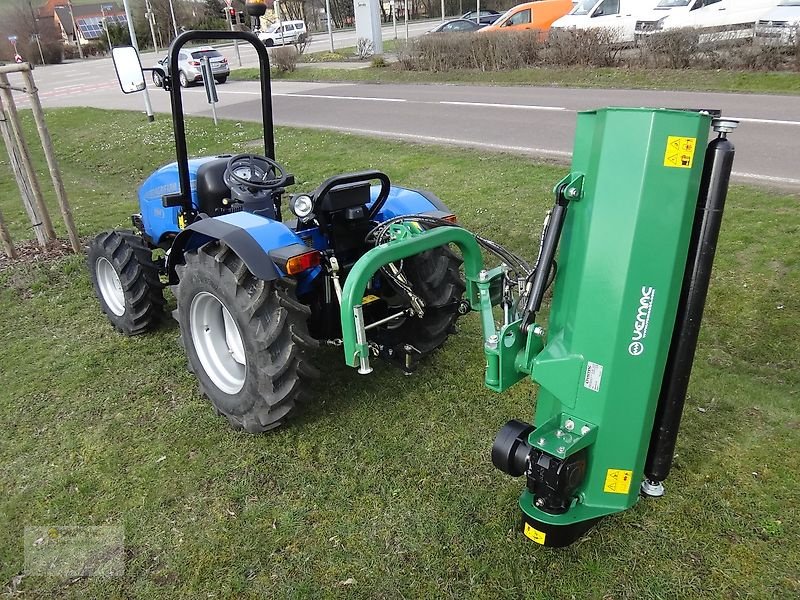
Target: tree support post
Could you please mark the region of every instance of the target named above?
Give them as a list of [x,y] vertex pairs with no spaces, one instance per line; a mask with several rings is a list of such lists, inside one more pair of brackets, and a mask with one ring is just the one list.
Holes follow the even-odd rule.
[[35,120],[59,206],[66,228],[72,249],[75,253],[79,253],[81,248],[79,239],[71,210],[67,198],[66,192],[53,145],[45,120],[44,114],[31,70],[24,70],[23,74],[28,94],[30,98],[33,115]]

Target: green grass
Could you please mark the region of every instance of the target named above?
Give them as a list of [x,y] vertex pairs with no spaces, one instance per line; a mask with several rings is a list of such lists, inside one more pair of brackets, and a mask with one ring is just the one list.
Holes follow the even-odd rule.
[[[444,349],[410,379],[381,363],[369,378],[344,368],[337,350],[320,353],[324,377],[293,424],[267,436],[233,433],[200,396],[177,343],[177,326],[170,322],[154,334],[131,339],[116,335],[98,310],[81,256],[8,267],[0,272],[0,523],[0,583],[23,572],[22,534],[24,525],[116,525],[125,529],[126,567],[124,578],[67,580],[24,576],[18,586],[30,597],[488,598],[787,598],[800,596],[800,486],[798,479],[800,360],[800,219],[796,197],[736,185],[731,191],[675,465],[664,500],[642,502],[625,513],[604,520],[580,542],[565,550],[542,549],[515,532],[516,500],[524,484],[492,469],[488,453],[495,433],[508,418],[530,418],[533,388],[525,383],[500,396],[482,386],[483,363],[477,319],[469,317]],[[463,223],[531,257],[553,185],[565,171],[524,158],[375,140],[334,133],[278,129],[277,152],[307,190],[335,172],[381,167],[397,182],[436,190],[459,214]],[[78,224],[84,234],[127,224],[137,181],[172,155],[167,119],[148,126],[138,114],[80,108],[48,113]],[[189,119],[193,153],[237,150],[258,135],[256,126]],[[0,205],[17,237],[29,235],[4,163],[0,165]]]
[[[589,68],[543,68],[490,72],[467,70],[444,72],[405,71],[393,66],[386,68],[370,67],[352,70],[316,68],[312,69],[300,68],[292,73],[274,73],[274,78],[303,81],[340,82],[349,81],[379,83],[447,83],[479,85],[517,85],[604,88],[682,90],[782,94],[800,94],[800,73],[782,72],[713,71],[697,70]],[[254,80],[259,78],[257,69],[244,68],[232,71],[231,78],[241,80]]]

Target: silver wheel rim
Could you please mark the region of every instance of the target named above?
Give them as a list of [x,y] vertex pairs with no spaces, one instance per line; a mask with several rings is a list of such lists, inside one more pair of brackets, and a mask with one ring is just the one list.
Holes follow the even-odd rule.
[[243,388],[246,374],[246,361],[242,337],[236,324],[229,311],[217,297],[208,292],[202,292],[193,297],[189,312],[189,324],[194,348],[203,369],[217,388],[229,395],[236,394]]
[[124,291],[118,275],[112,264],[106,258],[102,257],[97,260],[95,269],[97,274],[97,279],[101,294],[106,305],[112,312],[115,316],[122,316],[125,311],[125,300]]

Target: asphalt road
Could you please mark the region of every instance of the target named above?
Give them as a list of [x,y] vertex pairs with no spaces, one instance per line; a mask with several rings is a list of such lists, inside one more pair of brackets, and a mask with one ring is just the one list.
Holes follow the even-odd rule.
[[[527,154],[567,162],[573,142],[576,111],[605,106],[645,106],[710,108],[721,109],[725,115],[742,119],[739,128],[731,137],[737,148],[735,175],[736,180],[800,190],[797,137],[800,132],[800,102],[797,97],[765,95],[586,89],[452,85],[334,84],[279,82],[273,83],[274,109],[276,124],[331,129],[388,138]],[[82,64],[36,69],[44,106],[91,106],[103,108],[143,109],[142,95],[123,96],[120,92],[109,60],[99,60]],[[218,87],[220,100],[217,111],[221,117],[248,120],[260,120],[258,88],[256,82],[230,82]],[[202,86],[185,90],[186,114],[210,116]],[[156,112],[169,112],[168,93],[153,88],[150,93]]]

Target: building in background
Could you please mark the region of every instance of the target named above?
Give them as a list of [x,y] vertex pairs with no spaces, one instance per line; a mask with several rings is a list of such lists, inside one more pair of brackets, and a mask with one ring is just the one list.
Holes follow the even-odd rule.
[[[103,2],[95,4],[81,5],[72,5],[71,9],[67,2],[56,3],[53,7],[53,14],[56,30],[60,32],[64,41],[71,43],[77,42],[83,45],[100,39],[105,35],[103,23],[104,18],[109,25],[116,25],[127,26],[127,22],[124,9],[121,5],[114,2]],[[50,0],[44,9],[54,1]],[[73,16],[76,29],[73,25]]]

